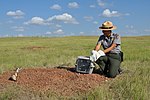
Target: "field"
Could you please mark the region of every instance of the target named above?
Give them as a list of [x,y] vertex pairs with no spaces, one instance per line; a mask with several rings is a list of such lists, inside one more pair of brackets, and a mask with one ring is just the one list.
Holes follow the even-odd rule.
[[[124,53],[124,60],[122,64],[122,68],[124,69],[124,73],[118,76],[114,79],[108,79],[108,81],[103,83],[95,88],[89,90],[83,93],[79,93],[75,95],[71,95],[67,96],[57,95],[47,91],[46,93],[36,91],[32,91],[16,84],[3,86],[0,83],[0,100],[11,100],[9,99],[18,100],[39,100],[64,100],[68,99],[70,100],[74,99],[89,100],[149,100],[150,96],[150,44],[149,46],[150,40],[150,36],[140,36],[138,37],[122,37],[122,50]],[[84,36],[78,37],[57,37],[53,38],[43,37],[22,37],[14,38],[16,37],[8,38],[0,38],[0,76],[6,73],[12,73],[14,69],[18,68],[27,69],[45,68],[64,67],[74,67],[75,61],[78,56],[82,55],[89,56],[91,51],[94,47],[97,41],[98,37],[94,36]],[[98,73],[94,77],[100,76]],[[84,78],[87,75],[83,75]],[[64,71],[66,69],[61,69]],[[62,84],[64,83],[59,83]]]

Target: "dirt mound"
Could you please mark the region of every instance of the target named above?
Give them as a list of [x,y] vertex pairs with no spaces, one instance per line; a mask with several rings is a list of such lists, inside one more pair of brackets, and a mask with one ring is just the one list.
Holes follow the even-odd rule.
[[56,94],[61,95],[67,96],[75,94],[75,93],[86,92],[91,89],[95,88],[97,86],[101,85],[107,78],[98,74],[81,74],[74,72],[73,68],[63,69],[65,68],[34,68],[30,69],[23,69],[19,72],[16,83],[10,80],[8,80],[10,76],[11,76],[13,72],[6,72],[1,75],[0,76],[0,89],[6,85],[9,84],[15,84],[20,85],[29,89],[41,91],[46,92],[46,91],[50,91]]

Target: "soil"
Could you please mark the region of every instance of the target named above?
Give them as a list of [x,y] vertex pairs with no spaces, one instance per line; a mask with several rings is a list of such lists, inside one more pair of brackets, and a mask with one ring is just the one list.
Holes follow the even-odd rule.
[[74,68],[29,68],[27,69],[21,69],[19,73],[18,74],[17,81],[15,81],[9,80],[10,76],[13,75],[14,71],[6,72],[0,75],[0,89],[4,88],[7,85],[12,84],[16,84],[18,85],[32,90],[45,92],[48,91],[49,91],[56,94],[64,96],[70,96],[74,94],[79,93],[88,92],[88,91],[93,89],[98,86],[99,86],[104,82],[108,80],[109,79],[97,73],[91,74],[84,74],[76,73],[74,70]]

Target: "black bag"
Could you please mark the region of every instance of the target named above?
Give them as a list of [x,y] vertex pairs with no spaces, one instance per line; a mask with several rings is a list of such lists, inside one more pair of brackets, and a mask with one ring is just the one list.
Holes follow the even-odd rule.
[[124,59],[123,57],[124,55],[122,51],[120,51],[121,61],[122,63]]

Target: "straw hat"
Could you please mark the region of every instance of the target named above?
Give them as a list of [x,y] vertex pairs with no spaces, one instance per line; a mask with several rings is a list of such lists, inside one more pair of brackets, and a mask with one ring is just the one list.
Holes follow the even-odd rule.
[[113,25],[114,24],[110,21],[106,21],[102,24],[103,25],[98,28],[101,30],[113,30],[117,28],[117,27]]

